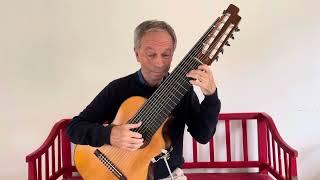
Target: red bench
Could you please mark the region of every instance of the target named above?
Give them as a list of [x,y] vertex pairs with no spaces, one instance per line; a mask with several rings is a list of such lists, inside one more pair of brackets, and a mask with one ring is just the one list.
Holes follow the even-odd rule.
[[[208,179],[231,180],[239,180],[243,179],[250,180],[264,180],[273,179],[288,180],[297,179],[297,167],[296,160],[299,153],[284,142],[280,136],[271,117],[264,113],[230,113],[226,114],[220,114],[219,119],[219,123],[224,125],[225,132],[225,138],[226,160],[222,161],[215,160],[214,154],[215,147],[214,138],[209,141],[209,156],[210,161],[206,162],[201,162],[198,158],[198,153],[197,144],[193,139],[193,162],[188,162],[184,163],[183,168],[187,171],[186,175],[189,180],[203,180]],[[71,119],[63,119],[55,124],[45,142],[34,152],[26,156],[26,161],[28,164],[28,180],[54,179],[75,180],[81,180],[82,179],[73,173],[77,171],[72,162],[71,144],[66,134],[66,127]],[[230,143],[232,132],[230,131],[231,123],[236,121],[241,122],[242,144],[242,160],[233,160],[231,143]],[[248,139],[248,122],[255,121],[257,129],[258,159],[254,160],[249,159],[248,149],[250,141]],[[241,168],[242,172],[230,173],[207,172],[208,169],[218,169],[221,168]],[[189,172],[189,171],[202,169],[205,168],[206,172]],[[254,172],[248,171],[244,172],[243,169],[251,169],[258,169]]]

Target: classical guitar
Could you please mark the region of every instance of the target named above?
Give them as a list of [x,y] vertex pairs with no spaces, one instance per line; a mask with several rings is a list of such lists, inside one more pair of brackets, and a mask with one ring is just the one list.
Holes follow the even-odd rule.
[[162,150],[170,147],[170,140],[166,135],[166,126],[171,112],[186,93],[192,86],[189,82],[186,75],[190,70],[195,69],[202,64],[206,64],[210,65],[214,60],[218,60],[220,53],[223,53],[223,46],[230,46],[228,39],[234,39],[233,33],[239,31],[238,25],[242,17],[238,16],[239,9],[231,4],[216,20],[202,36],[171,73],[152,95],[149,99],[136,96],[129,98],[122,103],[112,124],[117,125],[128,123],[136,123],[141,121],[142,125],[133,131],[141,133],[144,139],[144,145],[139,149],[135,151],[129,151],[121,149],[108,145],[97,148],[86,145],[76,145],[74,156],[76,168],[82,177],[86,180],[118,179],[123,180],[127,179],[132,180],[138,180],[147,179],[151,161],[151,159],[160,154]]

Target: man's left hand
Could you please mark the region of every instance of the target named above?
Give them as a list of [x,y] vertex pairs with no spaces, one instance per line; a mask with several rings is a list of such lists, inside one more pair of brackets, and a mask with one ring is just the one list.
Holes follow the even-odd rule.
[[193,85],[199,86],[204,95],[212,95],[216,90],[216,84],[215,84],[212,72],[209,67],[209,66],[204,64],[197,67],[199,68],[195,70],[191,70],[186,76],[190,78],[192,78],[195,80],[190,80],[190,83]]

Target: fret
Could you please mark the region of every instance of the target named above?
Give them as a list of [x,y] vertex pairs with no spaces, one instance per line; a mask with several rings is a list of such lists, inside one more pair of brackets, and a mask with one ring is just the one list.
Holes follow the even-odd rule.
[[161,118],[166,118],[167,116],[167,114],[161,111],[159,111],[159,113],[157,114],[159,114]]
[[187,83],[191,83],[185,78],[181,79],[183,80],[183,82]]
[[[166,106],[168,107],[169,105],[170,111],[171,113],[171,111],[175,106],[174,105],[172,106],[169,104],[171,103],[167,103]],[[168,101],[168,102],[172,102],[171,101],[169,98]]]
[[[158,98],[158,101],[160,102],[156,102],[155,105],[160,105],[165,107],[169,106],[169,108],[173,109],[177,104],[178,103],[174,102],[170,96],[171,95],[173,95],[169,92],[167,93],[165,94],[170,95],[164,98]],[[171,104],[169,103],[172,102]],[[170,112],[170,109],[169,110]]]
[[[183,71],[185,72],[183,73],[184,75],[188,73],[190,70],[194,69],[193,65],[189,63],[184,63],[184,65],[185,65],[189,68]],[[189,60],[191,59],[186,59],[186,61]],[[192,62],[191,61],[191,63],[192,63]]]
[[[179,99],[176,95],[176,93],[171,95],[173,95],[172,98],[173,96],[176,100],[180,101],[180,97]],[[172,88],[176,89],[173,87],[172,87]],[[176,103],[176,102],[175,101],[175,103]]]
[[184,95],[185,94],[179,91],[181,90],[179,90],[174,86],[173,85],[174,90],[175,88],[176,96],[180,95],[180,97],[176,97],[179,99],[183,97]]

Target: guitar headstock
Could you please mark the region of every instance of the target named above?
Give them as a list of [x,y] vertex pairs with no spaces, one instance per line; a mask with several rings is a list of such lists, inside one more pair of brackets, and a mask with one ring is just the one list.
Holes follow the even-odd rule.
[[196,56],[196,58],[202,62],[202,63],[210,65],[214,60],[218,61],[219,55],[221,53],[223,54],[224,50],[224,46],[230,46],[228,39],[234,39],[234,32],[237,32],[241,30],[238,27],[239,21],[240,23],[241,18],[238,14],[239,10],[239,8],[231,4],[230,4],[226,10],[224,10],[222,16],[217,18],[217,19],[202,38],[201,41],[201,46],[200,51]]

